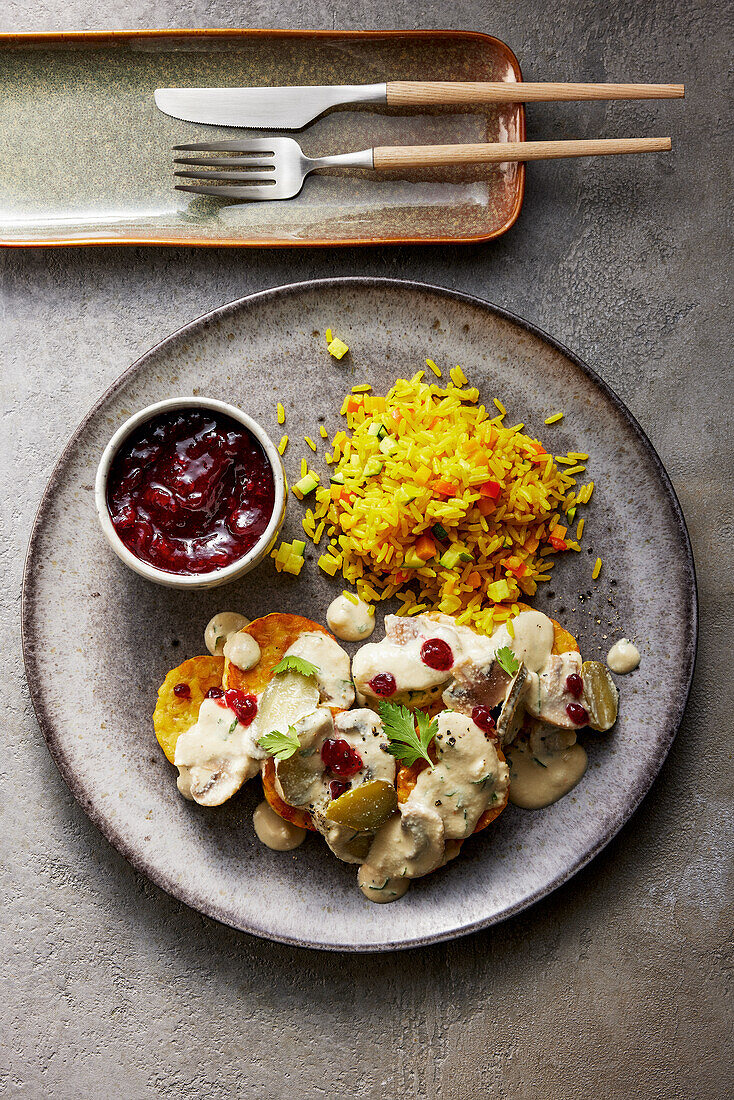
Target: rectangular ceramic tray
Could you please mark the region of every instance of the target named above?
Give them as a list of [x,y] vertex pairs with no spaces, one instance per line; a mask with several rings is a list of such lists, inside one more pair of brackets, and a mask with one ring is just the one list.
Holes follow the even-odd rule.
[[[366,83],[394,80],[521,80],[520,68],[512,51],[498,39],[474,32],[426,31],[151,30],[143,31],[0,35],[0,121],[4,166],[0,176],[0,246],[49,246],[91,244],[148,244],[230,246],[341,245],[385,243],[449,243],[488,240],[505,232],[516,221],[522,202],[525,176],[523,164],[376,173],[363,171],[313,175],[297,198],[288,201],[236,204],[174,191],[172,147],[178,143],[240,137],[245,131],[191,124],[166,116],[154,106],[153,91],[158,86],[223,86]],[[297,135],[307,155],[347,152],[376,145],[433,144],[525,139],[523,106],[508,104],[474,109],[400,110],[349,107],[324,116]]]

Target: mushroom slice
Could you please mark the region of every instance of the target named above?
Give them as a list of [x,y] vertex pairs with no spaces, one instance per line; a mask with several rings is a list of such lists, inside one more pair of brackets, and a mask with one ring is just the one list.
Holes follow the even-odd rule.
[[178,737],[175,749],[174,762],[179,771],[177,783],[180,793],[186,798],[207,806],[218,806],[235,794],[245,781],[255,775],[259,769],[259,761],[249,750],[248,731],[239,722],[233,711],[219,704],[221,700],[205,698],[201,705],[196,723]]
[[488,664],[479,665],[468,663],[458,666],[454,670],[454,679],[450,686],[443,692],[442,699],[446,708],[471,716],[473,708],[479,704],[491,710],[503,703],[513,680],[494,657]]
[[497,733],[500,744],[509,744],[516,736],[522,721],[524,710],[524,697],[525,686],[528,675],[528,669],[522,662],[508,686],[499,716],[496,720]]

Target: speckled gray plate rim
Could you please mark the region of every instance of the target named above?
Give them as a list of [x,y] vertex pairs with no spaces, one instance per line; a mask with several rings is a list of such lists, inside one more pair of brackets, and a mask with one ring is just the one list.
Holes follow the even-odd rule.
[[[505,920],[564,883],[610,841],[639,805],[662,765],[683,716],[696,660],[697,604],[694,563],[682,511],[661,460],[632,414],[602,379],[562,344],[507,310],[454,290],[391,279],[345,278],[293,284],[250,295],[200,317],[157,344],[120,376],[85,417],[56,464],[36,515],[25,565],[22,613],[23,653],[32,702],[49,750],[72,793],[93,822],[132,865],[162,888],[206,915],[253,934],[299,946],[333,950],[384,951],[450,939]],[[114,429],[130,412],[159,396],[196,391],[230,399],[252,413],[275,435],[275,400],[286,403],[290,439],[286,465],[296,469],[301,453],[294,441],[313,430],[317,413],[335,423],[342,392],[365,378],[378,389],[399,374],[420,369],[427,354],[445,367],[459,361],[488,401],[495,395],[558,451],[584,450],[596,485],[584,536],[606,563],[599,584],[590,584],[592,557],[564,554],[551,583],[570,597],[543,592],[532,603],[562,620],[579,638],[585,657],[603,657],[612,636],[633,635],[644,653],[639,671],[621,679],[621,718],[611,734],[586,737],[590,768],[576,791],[547,810],[529,814],[510,806],[493,827],[467,843],[460,858],[443,871],[416,883],[404,900],[389,906],[369,905],[357,891],[354,868],[337,863],[314,838],[292,854],[271,853],[256,842],[248,819],[259,797],[252,783],[231,803],[212,813],[183,802],[153,738],[150,719],[157,685],[169,667],[202,650],[201,631],[211,612],[227,605],[255,616],[275,609],[296,610],[321,620],[334,585],[311,562],[300,580],[277,578],[269,562],[224,593],[179,594],[150,585],[125,569],[104,545],[89,492],[98,455]],[[352,355],[338,366],[324,353],[323,330],[330,325],[348,340]],[[299,370],[283,370],[286,359],[307,366],[317,383],[305,403]],[[292,503],[282,536],[290,539],[300,527],[300,510]],[[559,407],[567,414],[554,431],[541,421]],[[649,585],[649,577],[664,575],[667,586]],[[270,370],[278,395],[266,385]]]

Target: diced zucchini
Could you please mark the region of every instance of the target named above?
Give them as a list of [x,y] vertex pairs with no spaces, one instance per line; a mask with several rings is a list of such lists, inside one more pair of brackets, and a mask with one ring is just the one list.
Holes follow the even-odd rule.
[[392,436],[386,435],[380,443],[379,448],[383,454],[390,455],[396,451],[398,447],[398,442]]
[[343,485],[345,482],[344,474],[336,470],[330,477],[330,484],[336,484]]
[[448,534],[445,529],[441,524],[435,524],[432,528],[432,533],[437,540],[444,541],[448,539]]
[[364,473],[365,477],[371,477],[380,473],[385,465],[384,461],[374,455],[373,457],[368,458],[364,466]]
[[309,472],[292,486],[293,493],[300,499],[307,495],[316,489],[319,484],[319,480],[318,475]]

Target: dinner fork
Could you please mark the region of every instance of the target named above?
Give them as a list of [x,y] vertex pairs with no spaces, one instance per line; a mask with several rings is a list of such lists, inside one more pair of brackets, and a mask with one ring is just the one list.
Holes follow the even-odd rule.
[[[175,152],[195,151],[198,156],[177,158],[174,163],[200,169],[174,172],[176,177],[200,180],[196,185],[176,184],[178,190],[233,199],[255,201],[288,199],[299,194],[306,176],[315,171],[337,168],[366,169],[384,171],[406,168],[499,163],[568,157],[666,151],[671,149],[671,138],[634,138],[513,142],[453,145],[390,147],[377,147],[350,153],[314,158],[306,157],[297,141],[288,137],[265,137],[175,146]],[[222,157],[201,157],[203,153],[238,154]],[[205,172],[202,168],[224,171]]]

